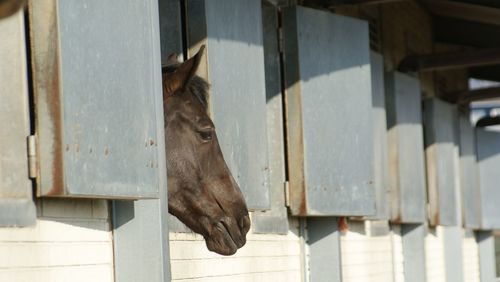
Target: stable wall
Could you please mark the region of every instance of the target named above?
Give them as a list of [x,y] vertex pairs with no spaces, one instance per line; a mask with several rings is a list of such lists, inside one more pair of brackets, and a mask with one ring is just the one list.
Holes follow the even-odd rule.
[[342,274],[342,281],[347,282],[381,282],[392,281],[395,269],[394,258],[393,235],[386,222],[367,222],[366,227],[364,222],[353,222],[349,223],[349,230],[341,234],[341,252]]
[[237,251],[235,255],[226,257],[208,251],[202,236],[192,233],[170,233],[170,257],[172,278],[172,282],[199,282],[252,281],[287,282],[302,281],[301,261],[302,257],[298,223],[297,219],[290,219],[290,229],[286,235],[262,234],[257,234],[251,231],[247,236],[247,242],[245,246]]
[[90,281],[109,282],[114,281],[112,235],[107,201],[103,200],[44,199],[36,201],[37,215],[36,225],[32,227],[16,228],[0,228],[0,271],[0,281],[31,282],[40,281],[63,282],[69,281],[78,282],[86,282]]

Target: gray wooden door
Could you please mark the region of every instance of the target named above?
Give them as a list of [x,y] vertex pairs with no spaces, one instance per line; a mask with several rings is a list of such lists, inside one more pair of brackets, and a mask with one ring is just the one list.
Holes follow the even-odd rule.
[[292,214],[304,216],[350,215],[373,215],[375,211],[373,139],[372,96],[368,26],[367,22],[322,11],[301,7],[291,7],[284,10],[283,24],[285,61],[288,149],[288,164],[290,187],[290,206]]
[[158,4],[155,0],[137,1],[112,0],[108,1],[76,1],[38,0],[30,2],[30,12],[33,66],[33,80],[36,110],[36,131],[39,152],[38,195],[44,196],[98,197],[109,198],[157,198],[160,189],[158,181],[159,173],[163,173],[159,165],[159,159],[163,157],[159,148],[163,134],[161,68],[158,11]]
[[32,185],[28,173],[27,139],[30,134],[27,72],[28,68],[26,54],[25,27],[23,13],[19,12],[11,17],[0,20],[1,37],[0,42],[0,163],[0,226],[25,226],[35,224],[36,210],[32,198]]

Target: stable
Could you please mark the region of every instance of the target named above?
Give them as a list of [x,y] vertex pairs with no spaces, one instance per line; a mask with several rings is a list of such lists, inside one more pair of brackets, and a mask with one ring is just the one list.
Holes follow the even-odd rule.
[[[92,1],[28,0],[25,9],[0,16],[0,67],[0,281],[181,281],[346,281],[447,281],[452,282],[495,281],[500,270],[495,264],[495,230],[500,228],[500,131],[496,128],[498,108],[500,72],[500,4],[489,1],[449,0],[436,1],[382,0],[125,0]],[[196,73],[210,84],[208,106],[227,166],[243,193],[252,221],[246,244],[234,256],[222,256],[209,251],[202,236],[194,233],[168,213],[166,149],[162,93],[162,68],[174,52],[181,62],[193,57],[202,45],[207,47]]]

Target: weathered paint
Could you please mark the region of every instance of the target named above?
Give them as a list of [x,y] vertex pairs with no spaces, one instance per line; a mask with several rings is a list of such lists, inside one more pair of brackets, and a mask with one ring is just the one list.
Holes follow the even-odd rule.
[[36,216],[35,206],[32,199],[32,184],[28,175],[27,137],[30,133],[28,101],[27,61],[26,56],[25,29],[23,13],[19,12],[9,18],[0,20],[0,28],[2,35],[0,42],[0,118],[0,130],[0,226],[25,226],[35,224]]
[[372,96],[369,47],[368,40],[368,26],[366,22],[325,12],[297,6],[284,9],[284,39],[286,91],[288,153],[290,190],[290,206],[292,214],[305,216],[358,215],[371,215],[375,213],[373,166],[373,127],[371,114],[372,108]]
[[[57,43],[59,40],[57,29],[58,25],[56,1],[48,0],[42,1],[30,1],[28,10],[30,18],[32,50],[33,85],[35,96],[36,114],[37,112],[36,123],[38,144],[44,144],[43,146],[38,145],[38,183],[37,194],[62,194],[64,188],[63,177],[62,148],[61,131],[60,86],[60,69],[59,46]],[[42,192],[41,187],[45,187],[46,193]],[[47,126],[39,126],[42,124],[47,124]],[[44,175],[43,179],[40,177]]]
[[409,223],[426,222],[426,196],[425,173],[421,103],[421,96],[419,83],[417,79],[401,73],[392,72],[385,75],[387,94],[386,98],[389,156],[389,173],[391,192],[391,219],[396,222]]
[[455,165],[458,161],[457,142],[458,144],[457,135],[458,117],[456,107],[437,98],[429,98],[424,101],[424,119],[427,173],[427,182],[429,206],[429,219],[431,225],[457,226],[461,224],[459,204],[459,173]]
[[161,95],[161,80],[158,29],[155,25],[158,18],[158,9],[155,1],[129,2],[118,1],[70,3],[66,1],[44,0],[30,2],[30,13],[33,59],[33,72],[39,157],[38,194],[43,196],[101,197],[114,198],[149,198],[158,196],[158,139],[156,113],[160,108],[155,105]]

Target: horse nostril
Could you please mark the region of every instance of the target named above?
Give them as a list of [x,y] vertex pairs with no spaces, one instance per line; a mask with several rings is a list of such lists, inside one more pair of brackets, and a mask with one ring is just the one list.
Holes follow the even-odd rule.
[[244,233],[248,232],[248,231],[250,227],[250,219],[248,215],[244,215],[239,221],[239,226],[243,231],[244,229]]

